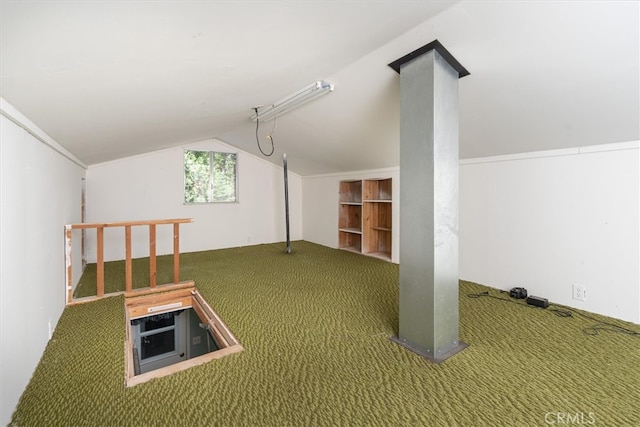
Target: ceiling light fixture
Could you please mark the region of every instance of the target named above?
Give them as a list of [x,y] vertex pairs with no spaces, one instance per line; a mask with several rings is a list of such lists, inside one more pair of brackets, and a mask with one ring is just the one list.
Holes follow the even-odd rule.
[[251,115],[251,120],[255,121],[259,119],[262,122],[270,120],[294,109],[310,101],[333,91],[335,85],[322,81],[315,81],[295,93],[280,100],[273,104],[254,108],[255,114]]

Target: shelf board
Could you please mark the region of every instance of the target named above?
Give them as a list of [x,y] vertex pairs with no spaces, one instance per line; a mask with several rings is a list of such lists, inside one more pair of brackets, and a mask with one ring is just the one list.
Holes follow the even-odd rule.
[[362,234],[362,230],[357,228],[339,228],[339,231],[344,232],[356,234]]
[[345,201],[340,201],[340,204],[343,205],[350,205],[361,206],[362,204],[361,202]]
[[367,199],[363,201],[365,202],[378,203],[392,203],[392,200],[390,199]]
[[367,252],[369,253],[364,253],[364,255],[373,257],[388,261],[391,260],[391,254],[386,252]]
[[382,231],[388,231],[388,232],[392,231],[392,229],[388,227],[372,226],[371,228],[375,230]]
[[347,251],[356,253],[361,254],[361,249],[358,247],[349,246],[347,247],[340,247],[339,249]]

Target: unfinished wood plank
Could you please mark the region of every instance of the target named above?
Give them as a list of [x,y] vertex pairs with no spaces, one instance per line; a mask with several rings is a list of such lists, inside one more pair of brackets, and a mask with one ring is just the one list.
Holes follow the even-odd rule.
[[100,227],[97,230],[97,262],[96,260],[97,268],[97,296],[101,298],[104,294],[104,228]]
[[362,233],[347,232],[340,230],[339,233],[339,248],[352,251],[359,253],[361,252],[362,242]]
[[132,259],[131,236],[131,226],[127,225],[125,228],[125,291],[129,293],[132,289]]
[[195,282],[192,280],[188,280],[177,283],[172,283],[159,285],[154,288],[146,288],[136,289],[129,292],[125,293],[125,298],[131,298],[144,296],[146,295],[160,293],[182,289],[191,288],[195,288]]
[[379,181],[379,187],[378,194],[377,198],[380,200],[386,200],[391,201],[392,199],[392,180],[393,179],[389,178],[388,179],[384,179]]
[[65,226],[65,248],[66,270],[66,303],[69,304],[73,299],[72,290],[73,286],[72,277],[72,245],[71,247],[72,239],[72,230],[69,226]]
[[116,222],[94,223],[82,223],[70,224],[71,228],[75,229],[98,228],[121,227],[129,225],[132,226],[143,226],[153,224],[159,225],[162,224],[190,223],[193,222],[193,218],[178,218],[176,219],[146,220],[144,221],[128,221]]
[[219,318],[208,304],[202,304],[202,298],[197,298],[194,293],[193,300],[193,308],[197,311],[200,318],[203,319],[208,319],[207,323],[211,326],[211,330],[214,334],[222,347],[227,347],[231,345],[237,344],[237,341],[228,329],[227,327]]
[[91,296],[78,298],[74,298],[71,302],[67,304],[67,306],[71,306],[83,304],[90,302],[96,301],[101,299],[119,296],[124,294],[123,290],[118,292],[115,292],[106,294],[102,297],[95,296]]
[[208,318],[211,318],[214,322],[219,328],[220,332],[224,335],[225,339],[228,343],[232,345],[238,342],[233,334],[219,316],[215,312],[213,309],[196,289],[196,290],[192,292],[195,300],[202,308],[206,313]]
[[134,345],[133,338],[130,333],[131,327],[131,320],[129,314],[125,310],[125,320],[126,324],[125,333],[126,334],[125,339],[125,386],[128,379],[135,376],[135,368],[133,350]]
[[127,379],[127,387],[131,387],[148,381],[152,379],[163,377],[174,373],[215,360],[219,359],[226,356],[243,351],[243,347],[238,344],[226,348],[209,353],[162,368],[151,371],[146,373],[131,377]]
[[144,295],[125,298],[126,311],[130,314],[131,318],[145,317],[151,315],[192,307],[192,292],[193,288],[188,288],[184,288],[167,292],[156,292]]
[[[375,204],[370,203],[369,201],[364,204],[363,224],[362,253],[367,253],[372,252],[371,248],[374,243],[374,236],[372,236],[371,229],[374,214],[373,213],[373,209],[375,208]],[[364,184],[371,184],[367,180]],[[365,186],[369,188],[369,185]]]
[[174,231],[173,240],[174,245],[173,246],[174,253],[173,274],[173,279],[174,283],[179,283],[179,223],[174,223],[173,226]]
[[150,256],[149,254],[150,262],[150,287],[155,289],[157,282],[157,277],[156,254],[156,224],[149,224],[149,248]]
[[361,205],[341,204],[339,208],[339,228],[344,229],[349,229],[362,230],[362,222],[361,217],[362,209]]
[[[81,189],[81,223],[86,222],[86,177],[81,179],[82,184]],[[86,231],[84,228],[81,232],[81,264],[82,272],[84,272],[86,268],[87,264],[86,243]]]
[[342,202],[353,202],[358,203],[362,202],[362,180],[352,180],[348,181],[340,181],[339,200]]
[[223,334],[221,334],[219,330],[215,325],[208,315],[194,298],[192,302],[192,307],[198,316],[201,320],[210,319],[206,321],[206,322],[210,329],[209,329],[214,336],[214,338],[221,348],[225,348],[231,345],[226,339]]
[[157,304],[171,300],[173,298],[180,298],[191,295],[193,288],[187,287],[177,289],[173,289],[167,292],[151,292],[141,295],[135,295],[134,292],[125,294],[125,303],[127,307],[130,307],[144,305]]
[[192,308],[192,300],[191,296],[184,296],[182,297],[173,297],[151,303],[128,307],[128,311],[132,319],[149,316],[188,308]]

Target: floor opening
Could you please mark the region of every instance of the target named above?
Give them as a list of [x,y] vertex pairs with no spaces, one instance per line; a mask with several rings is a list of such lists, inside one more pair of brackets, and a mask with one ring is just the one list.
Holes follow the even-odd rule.
[[186,286],[175,287],[171,290],[164,289],[142,292],[134,292],[126,295],[127,339],[125,344],[126,376],[126,385],[131,386],[195,366],[242,350],[241,346],[227,327],[191,283]]
[[192,308],[188,308],[131,320],[131,324],[133,339],[133,358],[135,375],[148,372],[219,350],[220,346],[211,332],[209,323],[203,323]]

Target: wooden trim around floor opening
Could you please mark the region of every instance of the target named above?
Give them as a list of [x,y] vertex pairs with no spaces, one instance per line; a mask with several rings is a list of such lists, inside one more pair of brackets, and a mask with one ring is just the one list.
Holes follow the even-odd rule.
[[[126,337],[124,345],[125,349],[125,387],[131,387],[153,379],[162,377],[236,353],[241,352],[243,348],[227,326],[204,299],[195,286],[193,281],[168,286],[125,293],[125,303]],[[208,324],[212,333],[220,345],[221,349],[165,367],[137,375],[135,373],[133,350],[133,340],[130,320],[192,307],[202,322]]]

